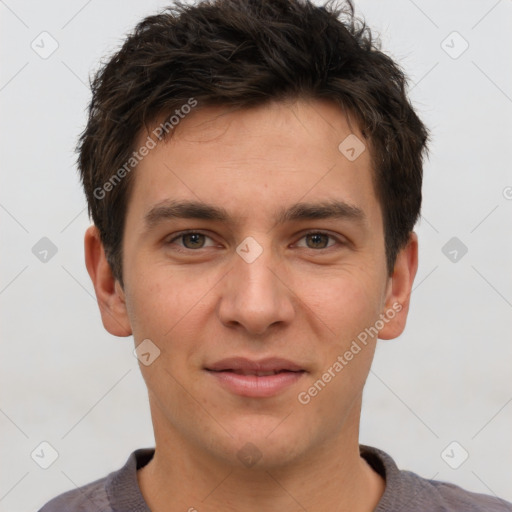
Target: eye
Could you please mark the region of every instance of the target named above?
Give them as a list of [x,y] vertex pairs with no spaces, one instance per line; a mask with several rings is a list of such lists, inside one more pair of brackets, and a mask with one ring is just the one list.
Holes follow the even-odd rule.
[[[208,247],[205,243],[206,240],[213,240],[205,234],[199,232],[193,231],[189,231],[187,232],[183,232],[169,240],[166,244],[174,245],[178,245],[178,251],[180,247],[184,248],[188,250],[201,249],[205,247]],[[181,240],[181,244],[175,244],[176,240]],[[213,246],[213,243],[209,246]]]
[[[215,246],[214,241],[207,235],[198,231],[186,231],[178,234],[168,241],[166,245],[174,245],[176,250],[183,252],[196,250]],[[305,240],[305,245],[298,243],[296,246],[316,250],[323,249],[328,249],[337,243],[343,245],[342,241],[331,234],[319,231],[312,231],[307,233],[299,241]],[[209,244],[206,243],[210,240]]]
[[[334,245],[336,242],[341,243],[337,238],[327,233],[315,231],[306,234],[300,239],[306,241],[306,248],[311,249],[325,249]],[[329,239],[336,241],[329,245]]]

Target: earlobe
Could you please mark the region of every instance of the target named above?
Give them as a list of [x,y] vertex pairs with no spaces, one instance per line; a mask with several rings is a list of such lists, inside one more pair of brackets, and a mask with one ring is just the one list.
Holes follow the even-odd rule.
[[101,315],[103,324],[106,330],[113,335],[123,337],[131,335],[132,332],[127,312],[124,293],[118,281],[114,279],[110,266],[107,260],[97,227],[93,225],[86,230],[84,241],[84,246],[86,267],[93,284]]
[[382,339],[393,339],[399,336],[405,328],[409,307],[411,291],[418,265],[418,242],[416,233],[411,232],[409,240],[406,246],[401,250],[397,256],[393,273],[389,280],[385,304],[385,310],[383,311],[385,326],[380,330],[378,338]]

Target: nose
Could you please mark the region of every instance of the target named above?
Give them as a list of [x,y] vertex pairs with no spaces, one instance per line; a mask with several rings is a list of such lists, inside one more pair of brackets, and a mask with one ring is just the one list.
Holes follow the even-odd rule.
[[233,266],[223,280],[223,290],[218,308],[218,315],[221,321],[225,326],[243,328],[248,334],[262,336],[272,327],[283,326],[291,322],[295,314],[293,298],[293,293],[286,284],[286,277],[276,260],[277,256],[271,254],[271,248],[263,250],[255,260],[244,258],[242,252],[233,254]]

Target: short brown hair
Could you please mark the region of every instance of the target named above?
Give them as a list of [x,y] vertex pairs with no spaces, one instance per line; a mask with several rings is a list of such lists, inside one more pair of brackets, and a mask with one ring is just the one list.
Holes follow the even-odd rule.
[[147,17],[139,23],[120,49],[97,72],[91,82],[92,95],[87,125],[77,144],[79,170],[87,198],[89,213],[98,229],[113,275],[122,284],[122,242],[127,206],[134,176],[125,165],[134,158],[134,144],[143,127],[164,115],[171,115],[192,99],[199,105],[247,108],[275,100],[304,97],[332,101],[353,114],[371,149],[376,194],[383,212],[385,243],[388,272],[392,272],[398,251],[406,244],[420,213],[423,155],[427,148],[428,131],[414,111],[406,95],[406,77],[398,65],[380,50],[380,45],[362,20],[355,17],[354,8],[350,0],[341,5],[329,1],[320,7],[307,0],[208,0],[194,5],[177,2],[159,14]]

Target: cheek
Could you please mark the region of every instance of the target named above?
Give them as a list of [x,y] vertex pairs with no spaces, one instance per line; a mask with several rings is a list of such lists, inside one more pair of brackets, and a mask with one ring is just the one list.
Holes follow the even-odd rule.
[[183,315],[187,295],[190,293],[190,288],[181,283],[179,277],[179,270],[170,270],[169,266],[155,263],[151,258],[140,253],[133,261],[127,262],[127,275],[131,276],[127,286],[127,308],[136,340],[141,336],[147,337],[151,334],[158,337],[165,335],[179,320]]
[[216,281],[205,276],[194,274],[193,278],[179,269],[153,265],[150,271],[138,273],[131,283],[127,297],[127,308],[136,344],[147,338],[153,341],[161,351],[161,361],[174,370],[184,367],[183,362],[196,352],[201,339],[198,332],[204,324],[209,295],[208,291],[213,287]]
[[328,337],[336,336],[338,341],[343,344],[355,337],[363,330],[373,324],[378,317],[382,306],[383,288],[377,275],[372,274],[360,268],[346,266],[341,269],[331,269],[321,275],[303,277],[296,281],[295,289],[300,291],[300,299],[323,327]]
[[[319,335],[320,345],[318,353],[320,363],[315,374],[311,376],[310,390],[317,395],[314,400],[321,417],[325,411],[325,418],[330,418],[332,428],[339,428],[339,422],[344,420],[343,416],[350,408],[352,403],[362,392],[373,359],[377,338],[376,331],[372,331],[379,316],[380,312],[382,290],[376,284],[376,279],[369,275],[364,275],[359,272],[340,272],[327,281],[322,294],[319,290],[309,289],[311,300],[308,304],[320,320],[319,324],[322,331]],[[333,419],[333,408],[339,412]]]

